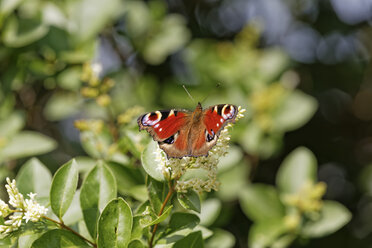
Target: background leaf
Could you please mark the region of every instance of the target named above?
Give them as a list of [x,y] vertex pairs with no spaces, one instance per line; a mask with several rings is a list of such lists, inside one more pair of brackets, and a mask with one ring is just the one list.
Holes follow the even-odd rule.
[[241,190],[239,199],[242,208],[245,214],[251,219],[255,221],[261,221],[271,219],[279,218],[284,216],[285,212],[284,207],[280,201],[277,190],[273,187],[269,185],[259,184],[253,184],[248,186]]
[[350,221],[351,217],[351,213],[344,206],[337,202],[333,201],[324,201],[323,206],[321,210],[319,219],[314,221],[310,221],[305,224],[302,230],[302,233],[305,237],[314,238],[325,236],[338,230]]
[[55,141],[47,136],[41,134],[36,132],[28,131],[23,131],[15,135],[14,135],[2,150],[0,150],[0,160],[7,160],[36,155],[48,152],[56,148],[57,145]]
[[285,159],[280,167],[276,177],[276,181],[281,193],[295,193],[299,191],[305,182],[315,182],[316,178],[317,162],[315,157],[311,151],[304,147],[300,147],[291,152]]

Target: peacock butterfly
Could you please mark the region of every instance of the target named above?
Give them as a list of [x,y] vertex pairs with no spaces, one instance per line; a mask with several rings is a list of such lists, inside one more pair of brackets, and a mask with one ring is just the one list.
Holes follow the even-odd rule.
[[174,109],[151,112],[140,116],[137,121],[140,130],[147,130],[153,138],[158,143],[160,148],[164,150],[168,158],[180,158],[188,156],[196,157],[201,156],[207,156],[209,151],[216,143],[221,131],[227,123],[234,122],[238,111],[236,105],[226,104],[215,105],[203,110],[199,102],[193,112],[186,110],[176,110]]

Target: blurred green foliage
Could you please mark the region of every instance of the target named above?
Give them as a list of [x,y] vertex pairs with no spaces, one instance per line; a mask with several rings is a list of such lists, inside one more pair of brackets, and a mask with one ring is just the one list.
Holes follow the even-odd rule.
[[[76,0],[52,1],[1,0],[0,5],[0,178],[3,182],[6,177],[16,178],[21,194],[36,192],[38,202],[52,208],[48,216],[57,218],[98,246],[147,247],[153,225],[160,225],[154,242],[160,247],[181,247],[194,242],[197,247],[313,247],[317,245],[347,247],[342,240],[348,239],[361,247],[371,241],[372,221],[369,215],[371,191],[370,121],[369,82],[360,83],[359,78],[371,78],[363,72],[368,62],[359,55],[327,67],[322,64],[325,60],[313,64],[295,63],[285,46],[267,46],[263,38],[267,33],[259,22],[253,21],[221,36],[206,29],[208,25],[221,29],[221,21],[208,10],[229,4],[224,1],[194,3],[163,1]],[[154,159],[155,144],[146,133],[139,133],[136,118],[146,111],[175,108],[194,109],[196,103],[189,99],[183,88],[184,83],[193,97],[205,107],[225,102],[246,108],[245,116],[230,130],[231,140],[228,154],[218,163],[218,179],[221,183],[219,191],[198,194],[193,191],[180,193],[160,212],[161,207],[170,188]],[[53,248],[88,244],[67,230],[56,230],[51,222],[41,228],[29,224],[12,236],[0,241],[1,247],[43,247],[54,239]],[[336,22],[329,4],[318,3],[320,18],[310,24],[326,34],[335,25],[346,30],[360,28]],[[306,4],[288,1],[286,7],[300,19],[311,19],[303,10]],[[367,27],[359,32],[361,37],[370,37]],[[330,12],[333,22],[323,21],[322,17]],[[200,23],[203,18],[213,18],[209,25]],[[120,235],[107,230],[114,225]],[[6,192],[2,189],[0,196],[6,200]],[[226,18],[225,26],[235,20]],[[186,175],[194,178],[200,171]],[[322,49],[320,45],[317,51],[320,58]],[[353,216],[355,220],[344,229]],[[120,236],[119,243],[111,243]]]

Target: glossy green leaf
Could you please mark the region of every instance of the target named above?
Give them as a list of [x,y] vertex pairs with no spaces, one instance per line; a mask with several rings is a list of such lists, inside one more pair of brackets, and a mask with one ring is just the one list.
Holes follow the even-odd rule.
[[275,218],[279,218],[284,216],[285,212],[284,207],[280,201],[279,196],[277,190],[273,187],[269,185],[261,184],[251,184],[242,189],[241,189],[239,198],[241,206],[245,214],[251,219],[255,221],[260,221]]
[[129,243],[128,248],[145,248],[145,246],[141,241],[137,239],[138,240],[133,240]]
[[198,216],[190,213],[188,213],[177,212],[173,214],[172,215],[169,221],[168,227],[170,230],[170,232],[172,232],[187,228],[193,229],[193,228],[199,224],[200,220]]
[[49,137],[44,135],[37,132],[29,131],[23,131],[13,136],[2,150],[0,150],[0,160],[6,160],[15,159],[28,156],[37,155],[51,151],[56,148],[57,144],[54,140]]
[[186,193],[177,192],[177,198],[182,207],[189,210],[193,210],[199,213],[200,213],[201,207],[200,201],[199,194],[197,193],[193,190],[188,190],[188,192]]
[[53,179],[50,191],[50,195],[51,207],[54,213],[61,219],[69,207],[72,201],[77,187],[78,179],[78,172],[77,165],[74,159],[73,159],[62,166],[58,169],[53,178]]
[[146,227],[152,226],[159,223],[163,222],[170,214],[173,207],[174,206],[170,206],[166,207],[162,214],[159,216],[157,216],[153,219],[145,219],[145,218],[140,220],[140,225],[145,228]]
[[206,240],[205,247],[208,248],[215,248],[219,247],[230,248],[234,247],[235,243],[235,239],[234,235],[222,229],[217,229],[213,230],[213,236]]
[[305,223],[302,230],[302,234],[306,237],[311,238],[315,238],[322,237],[337,231],[338,230],[349,222],[352,216],[349,210],[339,203],[334,201],[324,201],[323,206],[320,213],[319,219],[313,221],[309,221]]
[[108,203],[102,212],[99,218],[98,225],[98,247],[102,247],[123,248],[127,247],[131,237],[131,233],[133,221],[132,213],[130,208],[128,204],[121,198],[117,198]]
[[79,222],[80,221],[84,220],[83,219],[82,211],[80,205],[80,190],[77,190],[69,207],[63,217],[63,220],[66,225],[70,226]]
[[52,177],[51,173],[45,165],[40,162],[37,158],[32,158],[23,165],[18,173],[16,178],[17,186],[19,190],[24,196],[31,192],[37,193],[37,199],[41,202],[49,202],[49,194],[52,181]]
[[157,162],[157,157],[156,152],[158,148],[158,146],[156,142],[151,141],[147,146],[143,152],[141,156],[142,165],[147,174],[148,174],[153,178],[159,181],[165,181],[164,175],[163,175],[162,171],[158,168],[159,164],[159,162]]
[[[159,213],[159,212],[166,197],[169,191],[169,188],[166,182],[160,182],[150,177],[149,176],[147,182],[147,186],[149,197],[150,203],[155,213]],[[171,199],[170,199],[167,204],[169,205]]]
[[282,234],[286,232],[287,229],[282,219],[266,219],[265,221],[261,221],[256,223],[250,228],[248,238],[248,246],[254,248],[259,248],[270,247]]
[[71,232],[65,230],[55,229],[49,231],[45,233],[38,239],[32,244],[32,248],[69,248],[76,247],[83,248],[87,248],[91,247],[83,240]]
[[195,232],[191,233],[182,239],[176,242],[173,247],[176,248],[186,248],[184,247],[191,248],[203,248],[204,246],[204,244],[202,234],[199,230],[198,232]]
[[85,222],[91,236],[96,238],[97,226],[97,221],[99,216],[101,212],[108,202],[115,198],[116,198],[117,190],[115,178],[111,171],[103,162],[99,162],[89,173],[83,183],[81,188],[80,199],[80,204],[82,209]]
[[279,169],[277,174],[276,181],[281,193],[295,193],[299,191],[303,187],[304,183],[309,182],[315,182],[316,180],[317,161],[313,153],[308,149],[304,147],[300,147],[291,152],[285,159],[281,165]]

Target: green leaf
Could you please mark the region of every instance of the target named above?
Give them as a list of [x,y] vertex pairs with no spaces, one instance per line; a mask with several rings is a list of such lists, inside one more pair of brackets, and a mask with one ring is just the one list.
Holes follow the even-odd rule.
[[78,179],[78,174],[77,165],[74,159],[73,159],[62,166],[58,169],[53,178],[51,187],[50,194],[51,207],[54,213],[61,219],[69,207],[72,201],[77,187]]
[[143,228],[147,227],[163,222],[170,214],[173,207],[174,206],[168,206],[163,212],[160,216],[157,216],[153,219],[148,219],[144,218],[140,220],[140,223]]
[[85,248],[85,247],[89,248],[92,246],[90,246],[83,240],[71,232],[65,230],[55,229],[49,231],[45,233],[38,239],[32,244],[32,248],[70,248],[74,247]]
[[193,210],[199,213],[200,213],[201,208],[199,195],[193,190],[188,190],[188,192],[186,193],[177,192],[177,198],[182,207],[183,207],[188,210]]
[[323,206],[321,210],[319,219],[314,221],[310,221],[306,222],[302,229],[302,233],[305,237],[312,238],[316,238],[325,236],[335,232],[349,222],[352,216],[348,209],[341,204],[337,202],[333,201],[324,201]]
[[265,221],[261,221],[256,223],[250,228],[248,238],[248,246],[254,248],[259,248],[270,247],[270,245],[276,241],[282,234],[286,232],[287,229],[282,219],[266,219]]
[[46,153],[56,148],[57,145],[55,141],[47,136],[41,134],[37,132],[29,131],[23,131],[12,137],[12,138],[0,152],[0,161],[8,160],[13,159]]
[[200,219],[200,223],[205,226],[209,226],[213,224],[217,219],[220,213],[222,208],[222,204],[221,201],[217,198],[211,198],[206,200],[202,203],[201,212],[200,216],[199,214]]
[[241,163],[233,167],[229,170],[219,174],[219,181],[221,182],[221,186],[219,190],[219,191],[216,192],[220,199],[224,201],[232,201],[236,199],[239,195],[240,189],[244,188],[247,184],[248,167],[243,163]]
[[30,44],[40,39],[48,33],[49,27],[40,20],[35,18],[23,19],[17,18],[14,16],[10,16],[9,20],[7,21],[6,25],[3,30],[3,41],[6,46],[12,47],[16,47],[16,48],[25,46]]
[[160,30],[154,35],[149,40],[147,45],[143,51],[144,58],[148,63],[153,64],[160,64],[165,60],[167,56],[175,52],[183,47],[188,41],[190,37],[190,33],[186,27],[186,23],[182,16],[174,14],[169,14],[160,24]]
[[129,206],[122,198],[118,198],[113,200],[107,204],[99,218],[98,225],[98,247],[102,247],[123,248],[127,247],[131,237],[131,233],[133,221],[132,213]]
[[80,190],[77,190],[69,207],[63,217],[64,224],[68,225],[69,226],[76,224],[80,221],[84,220],[83,219],[82,211],[80,205]]
[[3,137],[10,137],[15,134],[22,129],[25,123],[24,124],[24,119],[23,115],[19,112],[16,112],[16,111],[12,113],[7,118],[0,121],[0,136]]
[[290,153],[285,159],[281,165],[278,171],[276,181],[281,193],[287,193],[292,194],[298,192],[302,187],[304,183],[309,182],[315,182],[316,180],[317,162],[315,157],[312,152],[308,149],[304,147],[299,147]]
[[199,232],[195,232],[191,233],[182,239],[181,239],[174,244],[173,248],[186,248],[184,247],[191,248],[203,248],[204,246],[203,238],[202,235],[201,231],[197,231]]
[[82,100],[77,94],[64,92],[65,93],[59,93],[53,94],[46,104],[45,108],[44,109],[44,114],[47,119],[51,121],[56,121],[64,119],[69,117],[77,113],[78,113]]
[[80,66],[74,66],[76,67],[71,67],[66,69],[57,76],[57,81],[59,86],[64,89],[74,91],[78,91],[82,83],[81,79],[80,79],[82,72],[82,70]]
[[49,202],[49,193],[52,181],[52,177],[51,173],[45,165],[40,162],[37,158],[32,158],[26,162],[21,168],[17,175],[16,179],[18,188],[20,192],[24,195],[26,195],[31,192],[37,193],[37,199],[43,202]]
[[99,162],[89,173],[83,183],[81,188],[80,199],[80,204],[83,212],[84,220],[91,236],[96,238],[97,226],[97,221],[100,213],[109,201],[116,198],[117,190],[115,178],[111,171],[103,162]]
[[[150,177],[149,176],[147,182],[147,186],[149,197],[150,203],[152,208],[155,213],[159,213],[159,212],[166,197],[169,191],[169,188],[166,182],[159,182],[154,179]],[[171,201],[171,198],[167,203],[168,205]]]
[[239,196],[241,206],[245,214],[251,219],[255,221],[260,221],[275,218],[279,218],[284,216],[285,212],[284,207],[280,201],[277,191],[275,188],[269,185],[261,184],[252,184],[240,190],[240,198]]
[[291,94],[284,99],[284,103],[279,108],[274,117],[275,128],[281,131],[291,131],[296,129],[304,125],[314,114],[317,108],[317,101],[312,97],[297,90],[294,90]]
[[198,225],[200,221],[199,217],[196,215],[189,213],[175,212],[177,213],[172,214],[168,226],[170,230],[169,232],[173,232],[184,229],[188,228],[192,229]]
[[[75,36],[76,42],[81,43],[90,39],[94,38],[107,25],[112,21],[116,19],[115,18],[120,12],[122,8],[122,2],[118,0],[109,0],[105,1],[95,0],[81,0],[69,2],[68,8],[69,24],[73,27],[72,32]],[[99,15],[95,14],[99,12]]]
[[[144,183],[143,176],[143,172],[142,172],[138,169],[134,168],[133,166],[125,165],[113,162],[109,162],[108,165],[115,175],[118,187],[118,192],[121,194],[125,195],[133,193],[135,193],[135,187],[138,187],[140,184],[143,188]],[[138,197],[142,197],[142,199],[146,198],[146,192],[145,194]]]
[[235,236],[230,233],[222,229],[216,229],[214,230],[213,231],[213,236],[206,240],[206,245],[205,243],[206,248],[215,248],[217,247],[230,248],[234,247],[235,243]]
[[163,174],[161,170],[159,170],[158,165],[159,167],[159,162],[157,162],[157,157],[156,152],[158,148],[159,150],[157,143],[152,141],[151,141],[144,150],[141,156],[142,165],[147,174],[158,181],[165,181],[164,175]]
[[40,233],[30,233],[32,234],[21,235],[18,239],[18,247],[16,248],[29,248],[33,245],[31,244],[43,234]]
[[145,248],[145,245],[139,240],[133,240],[129,243],[128,248]]

